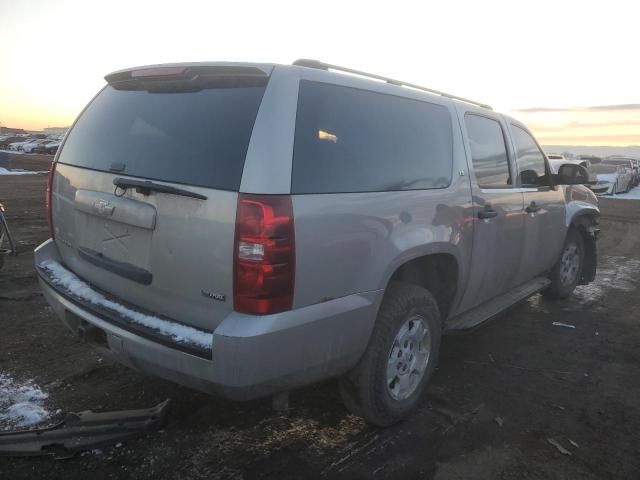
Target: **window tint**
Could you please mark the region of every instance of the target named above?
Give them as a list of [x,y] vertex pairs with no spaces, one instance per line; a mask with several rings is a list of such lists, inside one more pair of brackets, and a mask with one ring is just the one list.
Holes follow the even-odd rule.
[[186,184],[238,191],[249,140],[265,86],[207,88],[197,91],[184,91],[152,92],[144,90],[118,90],[108,85],[92,102],[69,133],[60,156],[60,162],[103,171],[113,170],[126,175]]
[[546,173],[545,162],[545,157],[538,147],[531,135],[521,128],[514,125],[512,130],[514,134],[514,139],[517,152],[517,161],[519,172],[520,184],[525,187],[536,187],[549,185],[549,180]]
[[464,117],[470,145],[473,165],[478,185],[483,188],[498,188],[511,186],[511,180],[508,157],[503,132],[499,122],[482,116],[468,114]]
[[450,184],[452,171],[452,130],[450,112],[443,106],[352,88],[306,81],[301,81],[295,138],[292,184],[292,193],[358,192],[444,188]]

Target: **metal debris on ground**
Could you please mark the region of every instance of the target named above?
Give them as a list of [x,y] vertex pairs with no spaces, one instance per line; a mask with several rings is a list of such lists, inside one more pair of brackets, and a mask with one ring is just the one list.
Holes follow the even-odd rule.
[[576,328],[575,325],[563,323],[561,322],[552,322],[552,325],[555,326],[561,327],[574,329]]
[[569,438],[569,443],[575,447],[575,448],[579,448],[579,444],[570,439]]
[[547,438],[547,442],[556,448],[558,451],[564,455],[572,455],[572,453],[566,449],[558,442],[552,438]]
[[0,455],[7,456],[29,456],[52,455],[57,459],[69,458],[82,451],[101,452],[97,447],[118,443],[149,431],[159,429],[165,424],[170,400],[166,400],[154,407],[147,409],[96,413],[90,410],[77,413],[71,413],[63,420],[54,426],[38,429],[13,431],[0,433]]
[[497,423],[499,427],[503,427],[504,421],[505,420],[501,417],[498,416],[494,418],[495,422]]

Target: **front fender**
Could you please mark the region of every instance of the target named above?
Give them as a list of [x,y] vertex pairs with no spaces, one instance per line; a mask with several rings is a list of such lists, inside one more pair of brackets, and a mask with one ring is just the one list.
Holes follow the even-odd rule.
[[592,282],[595,278],[597,267],[597,249],[596,242],[599,232],[599,219],[600,213],[597,203],[597,197],[589,190],[583,187],[588,193],[582,190],[570,188],[567,192],[566,224],[567,228],[572,227],[577,228],[583,235],[585,251],[585,260],[579,284],[583,285]]
[[596,196],[591,190],[584,186],[580,185],[577,186],[567,187],[565,195],[566,199],[565,222],[565,226],[568,228],[575,223],[575,220],[582,215],[589,215],[598,218],[600,214],[598,206],[598,200]]

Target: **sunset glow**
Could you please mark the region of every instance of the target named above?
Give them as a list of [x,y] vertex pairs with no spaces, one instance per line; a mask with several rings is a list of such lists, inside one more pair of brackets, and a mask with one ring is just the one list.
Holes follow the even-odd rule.
[[545,144],[640,145],[640,100],[637,22],[632,2],[610,0],[605,11],[588,2],[542,1],[525,10],[517,1],[451,2],[433,5],[410,2],[323,2],[321,9],[301,2],[256,2],[251,4],[227,2],[125,2],[118,0],[106,3],[40,0],[0,0],[2,23],[0,30],[0,125],[38,130],[48,126],[68,126],[103,84],[105,73],[130,66],[169,62],[218,60],[290,63],[298,57],[313,58],[394,77],[482,101],[527,123]]

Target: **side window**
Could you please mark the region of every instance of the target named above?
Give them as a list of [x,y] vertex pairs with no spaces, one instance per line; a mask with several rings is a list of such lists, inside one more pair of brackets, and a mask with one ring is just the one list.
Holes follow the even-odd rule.
[[448,109],[441,105],[358,89],[309,81],[301,81],[297,112],[292,173],[292,193],[334,193],[429,189],[446,188],[451,182],[453,163],[453,140],[451,116]]
[[547,174],[544,154],[540,150],[531,135],[520,127],[513,125],[514,140],[517,152],[517,162],[519,173],[520,185],[524,187],[533,187],[548,186],[550,183]]
[[498,121],[482,116],[471,114],[465,114],[465,121],[470,145],[473,167],[478,185],[482,188],[508,188],[512,186],[509,163],[503,130]]

